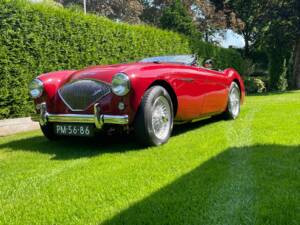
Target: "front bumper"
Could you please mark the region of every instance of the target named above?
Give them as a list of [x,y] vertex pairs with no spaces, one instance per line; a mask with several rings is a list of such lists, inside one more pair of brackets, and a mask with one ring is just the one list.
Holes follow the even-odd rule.
[[40,114],[30,116],[33,121],[38,121],[42,126],[47,124],[48,122],[67,123],[82,123],[95,124],[96,128],[101,129],[104,123],[105,124],[112,124],[127,125],[129,121],[128,116],[129,115],[111,115],[101,114],[100,111],[98,104],[94,104],[94,114],[52,114],[47,112],[47,108],[46,103],[40,103],[39,106]]

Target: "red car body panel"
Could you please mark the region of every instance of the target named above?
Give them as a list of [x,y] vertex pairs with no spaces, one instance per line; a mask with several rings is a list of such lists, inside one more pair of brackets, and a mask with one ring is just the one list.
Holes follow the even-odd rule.
[[[129,117],[129,125],[133,122],[136,113],[143,97],[146,91],[151,85],[159,83],[169,86],[175,94],[177,105],[175,116],[175,121],[183,121],[195,119],[209,115],[221,113],[226,110],[228,99],[228,94],[230,86],[233,81],[237,82],[241,91],[241,102],[243,102],[245,94],[245,90],[243,82],[238,73],[233,69],[227,69],[221,72],[206,69],[199,67],[168,63],[131,63],[127,64],[123,64],[104,66],[95,66],[77,71],[72,70],[53,72],[41,75],[37,78],[43,82],[45,91],[42,97],[35,100],[37,104],[46,100],[47,106],[47,110],[51,113],[63,114],[66,113],[93,114],[93,106],[89,107],[86,111],[72,112],[63,102],[58,94],[58,89],[65,84],[69,82],[81,79],[93,79],[102,81],[110,84],[114,75],[120,72],[127,74],[130,78],[131,86],[131,90],[126,96],[122,97],[117,96],[112,93],[99,100],[102,113],[116,115],[127,114]],[[117,108],[120,101],[124,102],[126,106],[122,111]]]

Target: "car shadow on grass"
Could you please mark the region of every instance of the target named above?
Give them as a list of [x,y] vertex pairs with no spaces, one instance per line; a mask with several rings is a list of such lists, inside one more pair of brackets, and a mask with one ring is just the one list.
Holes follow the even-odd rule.
[[231,148],[210,159],[195,169],[166,186],[140,201],[135,203],[102,224],[107,225],[126,224],[130,225],[141,224],[161,225],[166,224],[279,224],[297,224],[300,220],[300,215],[299,211],[300,199],[299,187],[300,183],[300,146],[262,145]]
[[176,124],[173,129],[172,136],[175,136],[180,135],[184,133],[192,131],[196,129],[219,122],[223,121],[224,119],[221,114],[217,116],[215,116],[205,119],[194,122],[189,122],[181,124]]
[[43,136],[36,136],[23,139],[16,140],[9,142],[0,145],[0,149],[4,149],[7,148],[13,151],[21,151],[38,152],[40,153],[54,155],[51,159],[56,160],[62,160],[75,159],[85,157],[93,157],[101,154],[108,153],[118,153],[132,151],[142,149],[142,147],[133,141],[131,141],[132,137],[123,135],[121,136],[98,136],[93,138],[69,137],[62,137],[60,140],[50,141]]
[[[8,148],[15,151],[23,151],[38,152],[40,153],[54,155],[51,159],[56,160],[64,160],[80,158],[85,157],[93,157],[101,154],[108,153],[120,153],[124,152],[142,150],[147,148],[139,143],[136,139],[133,134],[129,135],[114,134],[110,136],[106,135],[99,135],[93,138],[71,137],[62,137],[61,140],[53,141],[49,141],[43,136],[37,136],[11,141],[7,143],[0,144],[0,149]],[[212,118],[200,121],[193,123],[188,123],[174,126],[174,128],[172,136],[180,135],[180,134],[200,128],[206,125],[211,124],[221,120],[216,118]]]

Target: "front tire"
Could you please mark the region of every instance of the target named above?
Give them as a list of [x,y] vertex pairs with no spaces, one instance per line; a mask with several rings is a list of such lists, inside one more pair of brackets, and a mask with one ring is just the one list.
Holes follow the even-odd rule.
[[237,83],[236,82],[232,82],[229,91],[228,100],[228,104],[225,112],[224,113],[225,118],[230,120],[234,120],[235,119],[239,116],[240,112],[240,102],[241,94],[240,89]]
[[148,89],[144,95],[135,119],[134,123],[134,127],[135,133],[140,142],[145,145],[150,146],[157,146],[163,144],[167,142],[171,134],[173,127],[173,117],[174,117],[172,101],[167,91],[163,87],[159,86],[154,86]]
[[51,123],[47,123],[47,124],[42,126],[41,124],[40,126],[41,130],[45,137],[49,140],[58,140],[59,138],[54,132],[54,125]]

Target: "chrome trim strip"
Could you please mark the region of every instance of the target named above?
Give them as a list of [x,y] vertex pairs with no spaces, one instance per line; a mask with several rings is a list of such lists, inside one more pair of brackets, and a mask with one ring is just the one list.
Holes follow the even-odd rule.
[[88,80],[95,81],[96,82],[105,84],[111,87],[111,83],[97,79],[93,78],[78,78],[80,79],[75,79],[65,84],[69,84],[82,80]]
[[101,115],[101,117],[103,121],[103,123],[114,124],[119,124],[124,125],[128,124],[129,120],[128,119],[128,115]]
[[194,79],[192,78],[179,78],[176,80],[179,80],[184,81],[189,83],[194,82]]
[[63,122],[84,123],[95,123],[95,116],[93,115],[88,115],[68,114],[47,114],[47,121],[50,122]]
[[81,123],[86,123],[95,124],[97,128],[101,128],[103,124],[117,124],[124,125],[128,124],[128,115],[108,115],[102,114],[98,116],[98,120],[95,115],[87,114],[51,114],[47,113],[46,118],[47,116],[47,122],[52,122]]
[[[98,104],[94,104],[94,114],[52,114],[47,112],[47,110],[46,103],[41,103],[39,119],[38,121],[40,122],[41,126],[45,125],[49,122],[68,123],[84,123],[95,124],[96,128],[101,129],[104,123],[105,124],[114,124],[125,125],[129,123],[129,119],[128,115],[114,115],[100,114],[100,108]],[[36,121],[37,119],[37,115],[32,115],[32,120]]]

